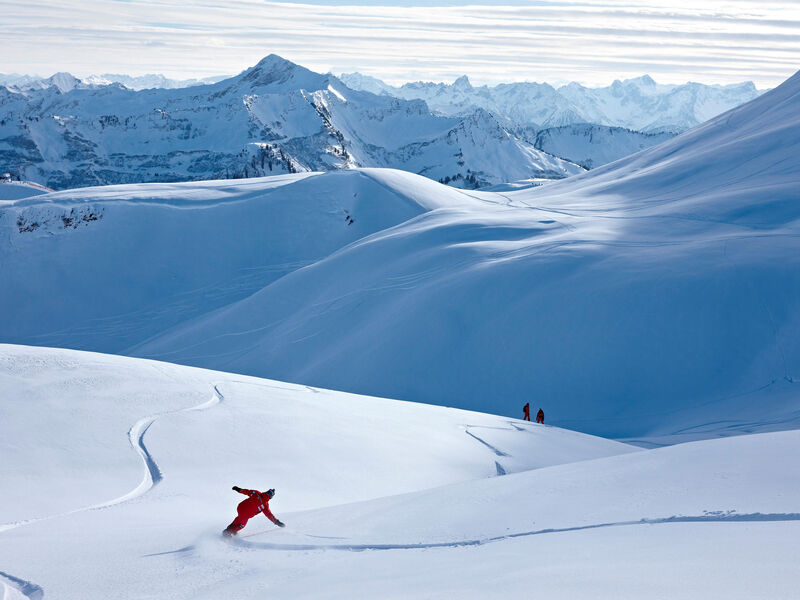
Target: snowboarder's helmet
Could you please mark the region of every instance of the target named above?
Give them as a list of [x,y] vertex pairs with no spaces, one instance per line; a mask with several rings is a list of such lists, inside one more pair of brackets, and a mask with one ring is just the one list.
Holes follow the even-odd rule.
[[275,493],[275,491],[272,487],[271,489],[267,490],[266,494],[268,495],[270,499],[274,497]]

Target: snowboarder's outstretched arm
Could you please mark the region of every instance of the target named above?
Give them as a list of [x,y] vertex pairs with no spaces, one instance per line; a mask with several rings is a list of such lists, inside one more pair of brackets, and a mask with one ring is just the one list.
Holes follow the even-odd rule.
[[268,506],[265,506],[263,510],[262,509],[263,514],[275,524],[280,527],[284,527],[285,525],[271,513]]
[[252,490],[241,488],[237,486],[233,486],[232,489],[233,490],[244,495],[252,496],[255,493],[259,493],[255,490]]

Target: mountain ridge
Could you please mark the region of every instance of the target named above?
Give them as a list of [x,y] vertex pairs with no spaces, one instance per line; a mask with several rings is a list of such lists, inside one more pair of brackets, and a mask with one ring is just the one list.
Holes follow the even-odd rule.
[[[402,168],[457,187],[480,188],[521,180],[562,178],[610,162],[650,146],[677,130],[706,118],[756,92],[750,83],[721,101],[717,93],[737,86],[660,86],[648,76],[617,82],[600,92],[574,84],[559,87],[529,82],[475,87],[465,74],[452,84],[406,83],[407,98],[396,97],[397,89],[365,76],[354,77],[353,90],[333,74],[318,74],[272,53],[242,73],[227,79],[180,88],[171,87],[130,90],[121,83],[86,82],[64,72],[39,80],[16,77],[17,86],[0,87],[0,160],[5,172],[59,189],[93,185],[251,177],[300,171],[366,167]],[[637,95],[637,110],[621,109],[608,96],[620,95],[615,102]],[[664,103],[663,90],[668,90],[673,103]],[[635,116],[620,120],[619,112]]]
[[689,82],[685,84],[658,84],[648,75],[616,81],[605,87],[587,87],[575,82],[556,87],[547,83],[527,82],[502,83],[492,86],[472,86],[465,74],[450,84],[418,81],[393,87],[374,77],[353,73],[340,75],[341,80],[357,89],[368,88],[375,93],[382,93],[408,99],[415,98],[426,100],[433,109],[447,115],[454,115],[480,106],[508,119],[513,126],[544,129],[553,127],[589,123],[611,127],[622,127],[648,133],[680,133],[718,114],[752,99],[760,94],[751,81],[726,85]]
[[53,83],[20,91],[0,87],[4,101],[0,107],[0,158],[18,178],[43,182],[56,189],[106,184],[250,177],[301,171],[322,171],[363,166],[401,168],[466,187],[477,187],[530,177],[563,177],[584,171],[578,165],[546,154],[514,136],[492,116],[479,112],[461,117],[434,116],[423,101],[397,99],[349,89],[333,75],[316,73],[271,54],[239,75],[213,84],[179,89],[129,90],[120,85],[90,86],[59,76],[64,91]]

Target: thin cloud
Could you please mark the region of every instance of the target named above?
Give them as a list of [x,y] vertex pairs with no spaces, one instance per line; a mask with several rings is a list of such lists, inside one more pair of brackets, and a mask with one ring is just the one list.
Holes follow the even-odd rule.
[[322,4],[250,0],[225,2],[179,2],[175,0],[130,0],[112,3],[96,0],[54,0],[45,4],[7,0],[0,32],[4,48],[4,71],[47,73],[65,69],[81,76],[101,72],[122,72],[134,75],[155,72],[182,78],[238,73],[269,53],[277,53],[317,71],[360,71],[397,83],[411,79],[446,80],[466,72],[476,84],[523,80],[561,80],[573,78],[597,86],[618,78],[648,73],[661,82],[676,83],[688,80],[723,83],[753,80],[760,87],[774,87],[800,67],[800,6],[795,2],[776,1],[712,0],[704,2],[673,0],[582,0],[578,2],[513,2],[493,7],[488,1],[446,6],[411,6],[397,1],[368,6],[334,2]]

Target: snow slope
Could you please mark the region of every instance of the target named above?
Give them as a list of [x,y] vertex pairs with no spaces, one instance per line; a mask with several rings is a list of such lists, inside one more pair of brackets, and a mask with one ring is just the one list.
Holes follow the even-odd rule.
[[796,380],[800,380],[800,270],[798,266],[798,110],[800,81],[797,76],[758,99],[666,143],[576,178],[527,190],[494,193],[462,192],[405,172],[374,169],[238,182],[98,188],[46,195],[5,205],[0,216],[0,241],[6,261],[0,262],[0,310],[15,317],[3,321],[0,338],[8,342],[58,346],[123,353],[361,393],[517,416],[525,401],[543,405],[552,421],[586,432],[653,443],[792,428],[798,421]]
[[[0,294],[0,312],[16,316],[3,322],[1,340],[119,352],[172,326],[245,297],[287,274],[325,257],[345,245],[443,205],[462,201],[460,193],[417,176],[400,193],[356,171],[325,174],[307,173],[241,181],[114,186],[69,190],[0,205],[0,247],[7,260],[0,262],[0,280],[7,282]],[[446,192],[434,195],[427,190],[433,186]]]
[[53,190],[32,182],[18,181],[0,181],[0,202],[16,200],[44,194]]
[[585,123],[551,128],[538,131],[524,131],[520,133],[523,138],[533,142],[534,146],[550,154],[563,157],[584,167],[590,169],[610,163],[647,148],[654,146],[675,136],[671,133],[646,133],[618,127],[611,127]]
[[[798,431],[735,437],[647,451],[553,427],[455,409],[367,397],[144,360],[53,349],[0,345],[0,384],[5,393],[0,422],[0,515],[0,582],[6,598],[259,598],[265,595],[296,598],[529,597],[534,590],[551,598],[726,597],[792,598],[796,591],[797,536],[800,531],[800,470],[788,457],[800,450]],[[230,544],[218,538],[242,497],[229,490],[234,485],[278,490],[270,508],[288,527],[278,530],[260,515]]]
[[[242,301],[165,334],[134,350],[139,355],[228,369],[327,387],[513,414],[527,397],[548,405],[560,424],[613,437],[676,435],[695,437],[794,427],[798,421],[796,381],[800,380],[800,215],[799,208],[800,74],[776,89],[673,140],[579,177],[518,192],[472,194],[479,204],[443,207],[362,240],[305,269],[292,273]],[[753,420],[752,405],[770,419]]]

